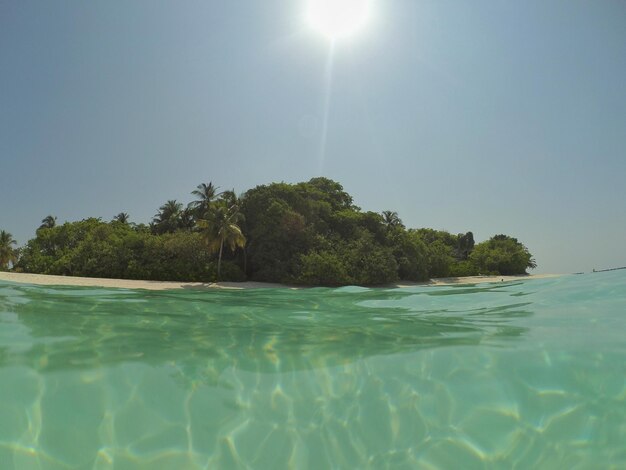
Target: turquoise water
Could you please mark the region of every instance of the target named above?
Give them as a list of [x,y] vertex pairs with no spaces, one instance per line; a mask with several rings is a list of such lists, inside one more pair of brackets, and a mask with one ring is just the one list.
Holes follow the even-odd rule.
[[577,276],[468,286],[385,289],[344,288],[336,289],[217,291],[141,291],[63,287],[52,288],[0,283],[0,469],[283,469],[415,469],[585,469],[626,468],[626,271]]

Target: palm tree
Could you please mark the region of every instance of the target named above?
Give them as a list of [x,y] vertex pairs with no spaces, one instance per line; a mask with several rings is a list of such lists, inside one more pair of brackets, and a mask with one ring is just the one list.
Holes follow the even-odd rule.
[[1,229],[0,234],[0,270],[4,270],[8,269],[9,263],[14,264],[17,262],[18,256],[18,250],[12,247],[18,243],[13,238],[11,234]]
[[198,225],[201,230],[201,234],[207,245],[209,252],[212,253],[219,251],[218,260],[218,269],[217,278],[219,282],[221,271],[221,260],[225,243],[234,253],[237,247],[245,247],[246,240],[238,224],[242,220],[243,216],[239,211],[237,206],[229,206],[224,202],[218,204],[214,204],[209,211],[206,212],[205,219],[198,220]]
[[229,208],[236,207],[238,211],[241,205],[241,199],[237,195],[234,190],[227,190],[220,193],[221,200],[224,201]]
[[215,187],[210,181],[208,184],[202,183],[198,185],[196,190],[192,191],[192,195],[196,197],[197,200],[190,203],[190,207],[196,211],[196,215],[199,219],[203,217],[213,201],[223,193],[217,193],[218,187]]
[[128,224],[129,220],[129,214],[124,212],[122,212],[113,217],[113,221],[115,221],[119,222],[123,224]]
[[396,211],[383,211],[382,213],[384,226],[386,224],[387,230],[391,230],[393,228],[400,227],[404,227],[402,222],[398,215]]
[[[230,190],[222,191],[220,199],[227,205],[231,211],[235,211],[240,214],[238,214],[238,218],[241,222],[245,222],[245,218],[241,211],[243,199],[243,195],[239,196],[235,193],[234,189]],[[247,271],[247,245],[242,246],[243,254],[243,270],[245,274]],[[245,230],[245,224],[244,227]]]
[[159,233],[173,232],[180,227],[180,221],[182,209],[182,204],[177,202],[176,200],[169,200],[159,208],[159,212],[154,216],[153,220],[155,231]]
[[180,218],[180,227],[187,230],[191,230],[195,227],[196,221],[195,215],[195,211],[189,205],[181,211]]
[[39,229],[50,228],[54,228],[56,225],[56,217],[52,216],[53,215],[48,215],[42,220],[42,224],[40,225]]

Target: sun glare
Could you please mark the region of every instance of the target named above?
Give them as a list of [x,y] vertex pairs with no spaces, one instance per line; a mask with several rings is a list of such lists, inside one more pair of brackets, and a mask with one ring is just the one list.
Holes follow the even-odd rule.
[[316,30],[333,40],[351,35],[364,26],[370,18],[371,10],[371,0],[309,0],[307,14],[307,19],[310,25]]

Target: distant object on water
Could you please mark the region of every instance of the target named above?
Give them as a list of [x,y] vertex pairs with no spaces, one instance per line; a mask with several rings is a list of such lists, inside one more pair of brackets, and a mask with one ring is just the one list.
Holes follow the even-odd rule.
[[626,269],[626,266],[623,267],[611,268],[599,270],[593,269],[592,273],[593,272],[596,273],[601,272],[605,272],[619,270]]

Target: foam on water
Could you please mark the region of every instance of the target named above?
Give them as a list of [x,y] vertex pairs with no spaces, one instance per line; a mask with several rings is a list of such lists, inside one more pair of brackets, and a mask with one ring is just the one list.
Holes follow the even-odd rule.
[[0,284],[0,469],[268,468],[320,469],[325,468],[489,468],[626,468],[626,271],[560,278],[469,286],[380,289],[345,288],[333,289],[157,292]]

